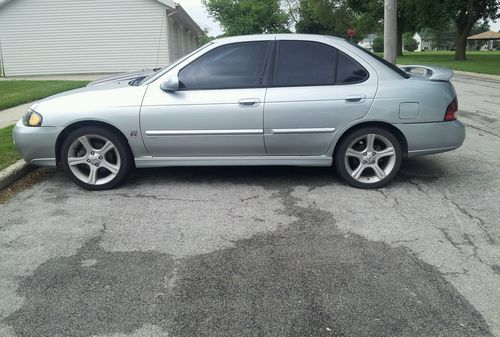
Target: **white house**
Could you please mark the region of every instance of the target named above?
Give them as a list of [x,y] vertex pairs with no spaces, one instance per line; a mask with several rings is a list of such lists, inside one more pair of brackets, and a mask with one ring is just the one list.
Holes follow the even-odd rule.
[[6,76],[83,73],[111,73],[137,70],[165,65],[197,48],[198,38],[204,34],[200,28],[183,9],[180,5],[171,0],[0,0],[0,56]]
[[417,49],[414,51],[419,51],[434,50],[434,45],[433,47],[434,42],[431,36],[430,35],[423,32],[419,33],[418,32],[413,35],[413,39],[416,40],[417,44]]
[[359,40],[358,45],[368,50],[373,52],[373,41],[379,36],[375,34],[368,34],[367,36],[360,41]]

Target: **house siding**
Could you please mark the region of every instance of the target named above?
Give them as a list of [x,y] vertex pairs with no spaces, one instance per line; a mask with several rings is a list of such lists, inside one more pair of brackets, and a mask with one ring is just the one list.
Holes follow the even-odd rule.
[[179,51],[178,46],[170,37],[169,29],[177,29],[175,20],[167,19],[167,6],[155,0],[65,0],[14,0],[0,7],[0,40],[5,68],[5,76],[56,74],[123,72],[164,65],[170,62],[172,56],[179,57],[189,50]]

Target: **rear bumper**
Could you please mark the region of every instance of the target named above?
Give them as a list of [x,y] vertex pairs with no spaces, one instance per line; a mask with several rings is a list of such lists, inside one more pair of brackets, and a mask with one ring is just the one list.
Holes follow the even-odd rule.
[[465,126],[459,121],[452,121],[448,122],[442,121],[444,122],[423,123],[401,124],[394,125],[399,128],[406,138],[408,145],[408,157],[432,154],[444,152],[459,148],[463,144],[465,137]]
[[13,130],[13,137],[16,147],[25,161],[31,164],[41,166],[48,166],[55,167],[56,165],[55,146],[58,135],[62,131],[62,127],[27,127],[22,124],[22,121],[18,121]]

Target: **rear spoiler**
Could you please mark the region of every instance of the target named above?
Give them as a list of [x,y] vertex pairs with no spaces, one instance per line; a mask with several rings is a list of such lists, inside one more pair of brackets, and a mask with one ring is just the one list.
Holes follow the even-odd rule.
[[435,81],[449,81],[454,74],[452,70],[448,68],[440,67],[429,66],[417,65],[405,65],[400,67],[404,71],[410,74],[422,76],[430,80]]

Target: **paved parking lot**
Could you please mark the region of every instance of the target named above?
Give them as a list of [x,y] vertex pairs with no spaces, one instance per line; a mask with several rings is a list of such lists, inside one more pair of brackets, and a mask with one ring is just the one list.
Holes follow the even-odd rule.
[[467,141],[461,149],[445,154],[408,160],[394,184],[376,191],[356,190],[345,185],[329,168],[172,168],[137,171],[122,188],[95,194],[79,189],[59,171],[47,171],[46,177],[32,187],[18,193],[0,207],[0,336],[190,336],[500,336],[500,82],[459,76],[454,80],[459,96],[462,120],[467,124]]

